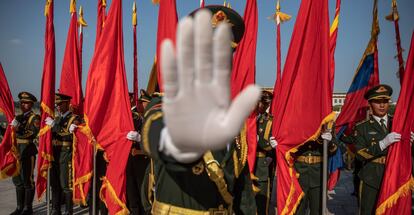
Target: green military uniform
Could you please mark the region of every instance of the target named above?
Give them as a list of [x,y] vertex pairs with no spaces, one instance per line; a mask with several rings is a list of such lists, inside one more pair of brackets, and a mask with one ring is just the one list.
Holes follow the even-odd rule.
[[[66,214],[73,214],[73,208],[72,194],[73,188],[72,161],[73,139],[73,134],[69,130],[70,125],[80,121],[79,117],[68,110],[64,115],[56,117],[54,126],[52,128],[52,133],[53,155],[54,159],[52,162],[52,166],[50,170],[50,182],[52,189],[52,214],[60,214],[60,209],[62,201],[62,192],[63,194],[66,210]],[[61,94],[56,94],[56,103],[67,101],[68,102],[71,97]]]
[[231,211],[237,214],[256,214],[256,208],[254,202],[254,196],[247,166],[242,164],[246,162],[247,144],[242,141],[236,141],[227,149],[207,153],[197,161],[190,164],[182,164],[158,152],[158,144],[160,140],[160,130],[164,127],[160,103],[152,100],[146,112],[145,121],[142,136],[144,148],[151,156],[155,164],[155,197],[152,207],[152,214],[158,215],[167,214],[204,214],[210,211],[210,214],[219,213],[227,214]]
[[[358,175],[362,182],[360,185],[360,202],[361,214],[370,214],[374,213],[378,194],[381,184],[385,167],[385,161],[388,150],[386,149],[382,151],[379,145],[379,141],[385,138],[385,137],[389,132],[383,130],[378,122],[370,115],[370,118],[356,125],[355,130],[356,151],[357,150],[356,158],[362,161],[363,165]],[[388,128],[390,128],[393,119],[389,118]]]
[[[370,214],[374,214],[379,190],[381,186],[383,176],[385,168],[385,162],[388,150],[387,149],[381,150],[379,142],[385,138],[391,129],[392,122],[392,118],[388,115],[388,125],[380,125],[380,123],[375,120],[373,115],[370,115],[368,119],[359,123],[355,126],[354,137],[356,149],[356,158],[361,161],[363,165],[358,175],[361,180],[359,193],[360,207],[360,215]],[[386,85],[379,85],[370,89],[364,96],[369,101],[377,99],[387,99],[389,100],[392,93],[392,88]]]
[[[298,150],[294,155],[296,158],[295,162],[294,167],[299,176],[298,180],[301,187],[305,195],[302,200],[298,207],[297,212],[298,215],[305,214],[309,204],[310,211],[310,215],[316,215],[322,214],[321,205],[321,197],[322,189],[321,191],[322,181],[322,169],[323,141],[320,137],[317,141],[312,141],[308,142],[301,146]],[[336,151],[337,147],[335,137],[333,137],[328,146],[329,155],[333,155]]]
[[[140,142],[136,142],[134,141],[131,147],[131,151],[128,160],[126,170],[126,184],[127,202],[128,208],[131,214],[136,215],[140,214],[144,214],[144,209],[141,202],[141,186],[143,182],[146,169],[150,160],[148,156],[144,154]],[[136,111],[136,107],[132,108],[132,113],[134,125],[135,130],[139,133],[141,133],[142,126],[143,120],[143,116]]]
[[271,134],[272,121],[273,119],[271,115],[265,113],[258,116],[257,125],[257,139],[258,143],[256,153],[256,158],[254,172],[254,176],[257,177],[255,184],[259,190],[256,195],[257,214],[268,214],[271,188],[271,182],[273,178],[273,173],[274,171],[271,160],[275,160],[274,151],[272,147],[269,142]]
[[[32,214],[32,204],[35,192],[34,188],[35,184],[34,185],[33,175],[37,151],[35,143],[40,125],[40,116],[31,111],[26,112],[16,116],[15,119],[20,123],[16,129],[16,138],[19,155],[20,169],[19,174],[11,179],[16,187],[17,207],[16,211],[11,214]],[[35,97],[31,94],[26,92],[21,92],[19,95],[20,102],[31,102],[33,103],[37,101]]]

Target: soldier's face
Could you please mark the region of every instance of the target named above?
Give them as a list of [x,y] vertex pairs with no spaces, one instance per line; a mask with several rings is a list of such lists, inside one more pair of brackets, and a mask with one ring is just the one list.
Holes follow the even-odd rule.
[[31,102],[20,102],[20,107],[23,113],[24,113],[31,110],[33,105],[33,103]]
[[61,102],[57,104],[56,103],[56,107],[59,112],[63,114],[64,113],[69,110],[69,102]]
[[383,117],[384,116],[388,113],[389,105],[389,100],[387,99],[380,99],[376,100],[371,100],[369,103],[373,112],[374,115],[379,117]]
[[269,106],[269,104],[267,103],[259,102],[257,106],[257,109],[258,113],[262,114],[266,112],[266,111]]

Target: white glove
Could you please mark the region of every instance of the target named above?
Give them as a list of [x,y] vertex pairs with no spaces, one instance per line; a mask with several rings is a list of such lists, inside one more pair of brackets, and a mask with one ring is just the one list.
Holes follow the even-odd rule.
[[52,118],[48,117],[45,119],[45,124],[51,127],[54,127],[55,123],[55,122]]
[[14,118],[11,122],[10,125],[16,128],[17,127],[18,127],[20,123]]
[[72,133],[74,132],[77,127],[77,125],[73,124],[71,124],[69,128],[69,132]]
[[278,143],[275,138],[276,137],[271,136],[273,137],[270,137],[269,142],[272,148],[277,148],[275,147],[279,144]]
[[129,131],[126,137],[127,139],[132,141],[139,142],[141,141],[141,135],[136,131]]
[[381,150],[385,150],[388,146],[396,142],[399,142],[401,139],[401,134],[394,132],[392,132],[388,134],[383,140],[379,141],[379,145],[381,149]]
[[414,132],[411,131],[410,134],[411,134],[410,141],[411,145],[414,141]]
[[230,95],[230,77],[232,54],[230,46],[231,36],[230,25],[223,23],[219,24],[214,33],[211,26],[211,13],[205,10],[196,13],[194,20],[188,16],[180,21],[177,30],[176,53],[174,52],[173,43],[169,40],[163,41],[161,49],[161,67],[163,72],[164,90],[165,95],[163,103],[164,120],[173,144],[179,150],[183,152],[194,152],[201,154],[208,150],[216,150],[225,148],[239,132],[246,119],[256,104],[260,96],[260,89],[255,86],[249,86],[231,102]]
[[332,140],[332,136],[331,132],[324,132],[321,134],[321,138],[324,140],[331,141]]

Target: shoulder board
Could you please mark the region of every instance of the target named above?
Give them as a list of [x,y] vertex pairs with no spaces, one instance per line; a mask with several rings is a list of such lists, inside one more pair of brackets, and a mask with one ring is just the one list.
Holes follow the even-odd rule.
[[356,123],[355,126],[358,126],[363,124],[371,120],[369,119],[365,119],[361,121]]

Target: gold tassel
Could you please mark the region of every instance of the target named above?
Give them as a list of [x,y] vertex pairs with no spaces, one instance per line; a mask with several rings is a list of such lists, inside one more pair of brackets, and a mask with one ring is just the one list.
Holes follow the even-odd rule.
[[159,4],[160,0],[152,0],[152,3],[156,5]]

